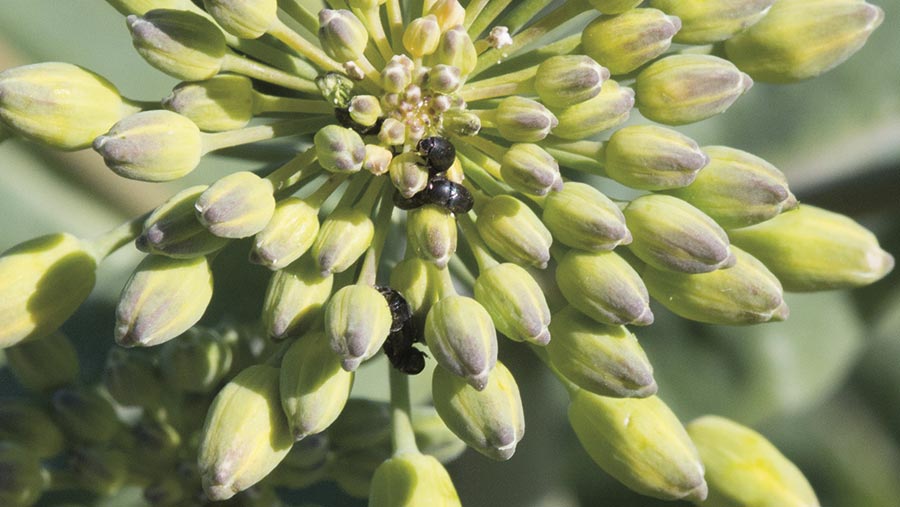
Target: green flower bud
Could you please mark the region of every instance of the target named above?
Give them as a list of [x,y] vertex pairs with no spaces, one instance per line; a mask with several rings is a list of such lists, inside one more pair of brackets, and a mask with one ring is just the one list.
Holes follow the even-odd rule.
[[643,495],[666,500],[682,499],[699,502],[706,498],[708,488],[703,476],[704,470],[696,449],[679,421],[666,404],[656,396],[645,398],[610,398],[597,395],[581,389],[572,396],[568,412],[569,420],[581,444],[595,462],[605,471],[631,489]]
[[602,396],[643,398],[655,394],[657,389],[652,366],[634,334],[625,327],[599,324],[569,305],[554,315],[549,331],[553,339],[546,346],[552,365],[569,380],[581,388]]
[[557,117],[543,105],[533,100],[516,95],[512,95],[501,100],[497,106],[494,121],[501,136],[510,141],[515,142],[534,143],[547,137],[559,124]]
[[372,480],[368,507],[414,507],[418,506],[447,507],[462,507],[449,475],[439,461],[433,457],[415,452],[403,452],[395,455],[380,465],[376,470]]
[[368,42],[368,32],[364,25],[352,12],[343,9],[337,10],[324,9],[319,12],[319,29],[318,34],[319,40],[328,55],[341,63],[357,60],[362,57]]
[[517,198],[507,195],[498,195],[486,202],[480,211],[476,223],[479,234],[490,248],[506,260],[517,264],[537,267],[541,269],[545,269],[550,259],[549,249],[552,242],[552,235],[530,208]]
[[206,10],[224,30],[242,39],[256,39],[262,36],[278,21],[277,16],[278,5],[276,0],[204,0],[203,3]]
[[101,76],[80,67],[67,63],[47,62],[8,69],[0,73],[0,118],[16,133],[53,147],[65,150],[75,150],[88,147],[98,135],[103,134],[119,120],[140,110],[122,98],[114,85]]
[[339,208],[333,212],[324,220],[311,250],[312,255],[323,276],[329,273],[339,273],[344,271],[354,264],[370,245],[374,236],[374,225],[368,215],[363,211],[353,208]]
[[290,264],[301,257],[312,245],[319,231],[318,210],[299,198],[291,197],[279,201],[276,205],[271,218],[264,228],[255,235],[250,255],[251,262],[265,266],[272,270],[279,270]]
[[245,127],[253,117],[255,110],[255,94],[250,78],[234,74],[222,74],[203,81],[195,82],[184,82],[175,87],[170,95],[161,102],[164,108],[187,117],[202,130],[212,132],[233,130]]
[[447,426],[434,407],[428,406],[414,406],[412,412],[412,420],[414,433],[417,445],[423,454],[431,455],[443,463],[449,463],[458,458],[467,448],[467,444],[454,434]]
[[[323,434],[312,436],[294,444],[284,461],[266,477],[266,486],[271,486],[290,489],[301,489],[309,487],[327,478],[327,459],[329,451],[329,439]],[[278,505],[277,500],[267,504],[259,504],[261,507],[265,505]]]
[[93,143],[93,149],[99,153],[108,167],[121,176],[135,180],[156,182],[178,179],[193,171],[199,163],[203,151],[201,134],[197,126],[187,118],[171,111],[157,110],[138,113],[127,117],[115,124],[107,134],[97,137]]
[[438,64],[430,69],[428,73],[428,87],[433,91],[438,93],[449,94],[453,93],[458,90],[461,84],[461,72],[459,68],[452,66],[442,64]]
[[559,165],[552,155],[538,145],[530,143],[518,143],[511,146],[502,156],[500,172],[504,182],[520,192],[542,196],[553,190],[558,190],[562,188],[562,179],[559,172]]
[[455,26],[444,32],[442,36],[434,55],[434,58],[437,63],[451,66],[459,69],[462,77],[469,75],[476,67],[478,54],[471,38],[465,28],[461,26]]
[[591,56],[579,55],[557,55],[544,60],[538,67],[534,82],[535,90],[543,103],[552,108],[563,108],[584,102],[598,95],[601,91],[601,86],[610,76],[609,70],[601,66]]
[[392,314],[385,298],[373,287],[365,285],[348,285],[337,291],[330,299],[325,310],[325,331],[332,350],[340,357],[342,367],[348,371],[355,371],[362,362],[372,357],[379,352],[390,331],[392,323]]
[[607,14],[616,14],[628,11],[642,3],[642,0],[589,0],[589,3],[596,9],[602,13]]
[[653,298],[672,312],[690,320],[712,324],[739,325],[785,320],[790,312],[784,300],[781,283],[766,267],[763,263],[736,247],[732,246],[736,261],[735,266],[707,273],[690,274],[658,269],[648,266],[642,272],[644,282]]
[[51,234],[32,239],[11,248],[0,255],[0,348],[9,347],[25,340],[43,337],[55,330],[74,313],[92,290],[95,280],[96,260],[86,244],[70,234]]
[[649,306],[649,295],[640,277],[624,258],[613,252],[584,252],[576,250],[570,250],[559,263],[556,272],[556,281],[566,300],[574,307],[595,321],[610,325],[650,325],[653,321],[653,315]]
[[420,18],[413,19],[406,27],[402,37],[403,45],[409,55],[415,58],[421,58],[426,55],[434,53],[438,46],[441,36],[441,28],[435,15],[431,14]]
[[678,125],[696,122],[722,113],[752,86],[752,79],[727,60],[710,55],[690,54],[678,54],[665,57],[649,65],[637,76],[635,86],[637,105],[642,115],[653,121],[669,125]]
[[558,114],[559,126],[553,131],[554,135],[564,139],[577,140],[588,138],[621,124],[628,120],[630,112],[634,105],[634,92],[631,88],[620,86],[616,81],[606,80],[599,94],[587,101],[564,108]]
[[709,496],[704,504],[713,507],[737,505],[760,507],[802,507],[819,505],[816,495],[801,471],[761,435],[751,429],[724,418],[715,416],[704,416],[691,422],[686,428],[689,435],[696,446],[706,470],[705,476],[709,486]]
[[[134,439],[134,458],[141,460],[141,465],[149,471],[171,469],[176,466],[176,461],[179,456],[179,452],[184,444],[180,433],[167,421],[159,419],[145,412],[144,416],[132,429],[132,435]],[[209,402],[204,399],[199,405],[203,406],[204,414]],[[182,419],[191,422],[191,430],[193,433],[196,422],[189,419]],[[182,418],[188,415],[183,413]]]
[[377,176],[388,173],[390,164],[393,159],[393,154],[390,150],[380,145],[374,144],[366,144],[366,155],[363,165],[363,169]]
[[391,180],[394,186],[403,197],[409,198],[426,188],[429,180],[429,173],[427,168],[420,157],[416,152],[408,151],[393,157],[388,168]]
[[391,426],[391,408],[388,403],[364,398],[353,398],[348,400],[343,410],[335,422],[327,429],[331,445],[342,453],[348,450],[364,449],[390,440]]
[[128,456],[121,450],[109,448],[80,447],[70,454],[68,464],[72,471],[75,483],[80,488],[102,496],[111,496],[121,490],[128,478]]
[[414,65],[406,55],[394,55],[391,59],[385,66],[381,72],[382,84],[386,91],[390,93],[402,93],[412,81],[412,72]]
[[107,355],[102,378],[103,385],[112,398],[120,405],[153,408],[159,405],[162,389],[161,382],[151,358],[134,350],[127,350],[115,347],[110,349]]
[[633,239],[626,226],[625,218],[618,206],[600,191],[590,185],[577,182],[565,182],[560,191],[549,193],[545,201],[542,216],[542,221],[557,241],[573,248],[590,251],[598,251],[611,250],[621,244],[629,244]]
[[406,139],[406,124],[394,118],[388,118],[382,123],[382,127],[378,134],[378,138],[381,144],[389,146],[398,146],[403,145]]
[[471,447],[489,458],[500,461],[508,460],[514,454],[517,443],[524,437],[525,424],[522,404],[518,387],[513,376],[502,363],[497,362],[496,367],[491,371],[487,385],[480,391],[467,384],[465,380],[440,367],[436,368],[433,373],[432,388],[435,407],[443,420],[454,433]]
[[704,273],[733,266],[735,259],[730,250],[728,236],[722,228],[701,211],[682,200],[667,195],[649,194],[637,198],[630,202],[623,212],[634,239],[629,246],[631,252],[648,264],[657,268],[689,273]]
[[474,285],[474,297],[486,309],[498,331],[514,341],[523,341],[539,345],[546,345],[551,336],[548,330],[550,319],[550,312],[542,289],[530,274],[524,268],[512,263],[503,263],[491,267],[481,272]]
[[429,286],[428,269],[428,261],[415,257],[400,261],[391,271],[390,280],[390,285],[404,296],[414,315],[424,318],[433,303],[433,296]]
[[123,346],[152,346],[160,344],[178,336],[194,325],[203,315],[212,297],[213,289],[212,273],[208,259],[202,256],[189,259],[173,259],[161,256],[149,255],[137,266],[123,290],[116,309],[116,323],[114,335],[117,343]]
[[195,204],[198,221],[216,236],[228,238],[241,238],[253,235],[264,229],[273,215],[276,203],[273,193],[274,188],[272,182],[248,171],[239,171],[228,175],[216,181],[199,196]]
[[94,389],[79,386],[60,389],[53,393],[51,400],[54,418],[68,436],[80,442],[93,443],[104,443],[110,441],[121,428],[112,404]]
[[48,458],[61,452],[65,446],[64,435],[46,412],[35,403],[21,399],[0,398],[0,441],[14,442],[26,448],[38,458]]
[[595,60],[602,61],[612,74],[625,74],[634,70],[665,52],[671,44],[672,38],[681,27],[681,22],[678,17],[668,15],[659,9],[638,8],[613,16],[600,16],[590,23],[582,34],[582,42],[586,54]]
[[281,340],[293,335],[303,334],[310,323],[322,310],[331,293],[333,282],[333,275],[329,273],[323,276],[311,257],[302,257],[301,259],[274,273],[268,286],[263,306],[262,320],[268,336],[276,340]]
[[477,390],[483,390],[487,384],[490,373],[497,361],[497,343],[496,332],[490,316],[483,306],[475,300],[464,296],[452,295],[441,299],[432,306],[427,315],[424,331],[425,341],[438,364],[454,374],[463,378]]
[[761,21],[726,42],[725,51],[729,59],[756,79],[766,82],[787,83],[817,76],[833,68],[847,59],[864,45],[868,37],[883,21],[884,13],[881,8],[859,0],[832,0],[817,2],[802,0],[777,1]]
[[634,125],[625,127],[613,133],[605,147],[603,164],[605,172],[610,178],[630,187],[647,190],[658,190],[682,187],[690,184],[697,176],[698,172],[709,163],[709,156],[698,146],[696,142],[678,131],[654,125]]
[[765,221],[776,216],[780,213],[797,207],[797,200],[788,188],[787,180],[783,173],[766,161],[747,152],[723,146],[708,146],[703,151],[710,157],[710,161],[698,174],[692,184],[682,188],[670,190],[666,193],[685,200],[705,213],[725,228],[744,227]]
[[766,15],[775,0],[704,0],[689,2],[678,0],[651,0],[650,5],[680,19],[683,25],[674,38],[674,42],[700,45],[724,41],[743,31],[757,22]]
[[351,99],[348,110],[350,117],[357,123],[364,126],[372,126],[376,123],[383,113],[378,97],[370,95],[357,95]]
[[344,108],[348,106],[353,93],[354,81],[345,75],[333,72],[328,72],[316,78],[315,82],[323,98],[327,102],[337,108]]
[[435,0],[427,13],[435,15],[442,31],[446,31],[453,27],[458,26],[463,24],[465,20],[466,12],[458,0]]
[[297,339],[288,349],[281,361],[280,382],[281,403],[294,439],[299,440],[327,429],[340,415],[349,397],[355,374],[342,368],[342,361],[332,350],[327,337],[321,333],[312,333]]
[[365,144],[359,134],[350,129],[335,125],[328,125],[319,130],[314,137],[316,152],[322,167],[331,172],[348,173],[358,172],[362,167],[365,157]]
[[225,500],[257,483],[272,471],[286,456],[294,442],[279,400],[279,369],[268,365],[253,365],[242,371],[235,377],[217,394],[210,408],[202,430],[198,454],[198,464],[204,491],[211,501]]
[[226,245],[228,240],[212,234],[197,220],[195,206],[196,201],[208,187],[201,185],[187,188],[171,197],[154,211],[144,222],[143,231],[136,241],[137,248],[145,252],[176,258],[193,258],[217,251]]
[[45,487],[45,483],[50,481],[45,479],[38,456],[28,450],[13,442],[0,441],[0,470],[3,470],[3,479],[0,483],[0,504],[10,507],[29,507],[35,504],[42,495]]
[[850,288],[864,286],[879,280],[894,268],[894,257],[881,248],[876,237],[869,231],[848,217],[808,205],[802,205],[797,210],[781,214],[765,222],[750,227],[728,231],[733,242],[760,260],[777,276],[786,290],[800,292]]
[[45,393],[75,382],[79,375],[79,360],[75,349],[71,341],[62,332],[56,331],[46,336],[18,344],[5,350],[6,363],[15,379],[26,389],[35,393]]
[[150,65],[167,74],[184,81],[200,81],[215,76],[220,70],[227,51],[225,38],[220,28],[207,18],[194,12],[182,10],[156,9],[148,12],[143,16],[130,15],[126,19],[135,49]]
[[203,394],[211,392],[229,372],[234,362],[234,355],[231,348],[213,331],[205,328],[193,327],[179,337],[164,344],[161,349],[159,364],[162,375],[168,385],[181,392]]
[[407,243],[418,256],[431,262],[439,268],[443,269],[456,251],[457,243],[457,229],[456,220],[453,214],[444,208],[436,205],[428,205],[407,211]]

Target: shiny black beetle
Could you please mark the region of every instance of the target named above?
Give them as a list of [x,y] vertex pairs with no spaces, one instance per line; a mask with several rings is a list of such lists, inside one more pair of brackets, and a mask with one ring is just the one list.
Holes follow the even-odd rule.
[[455,214],[464,214],[471,210],[474,204],[474,200],[470,192],[462,185],[442,177],[434,177],[428,183],[425,189],[408,198],[403,197],[399,192],[394,194],[393,202],[396,207],[406,210],[413,209],[429,204],[437,205]]
[[416,148],[420,155],[425,159],[427,167],[431,176],[444,172],[450,168],[454,161],[456,156],[456,151],[454,145],[446,138],[435,136],[420,139]]
[[392,313],[392,322],[389,334],[383,346],[383,350],[394,368],[409,375],[419,374],[424,368],[426,354],[412,345],[417,342],[422,342],[415,323],[413,320],[411,308],[399,291],[387,286],[376,286],[375,288],[384,296]]

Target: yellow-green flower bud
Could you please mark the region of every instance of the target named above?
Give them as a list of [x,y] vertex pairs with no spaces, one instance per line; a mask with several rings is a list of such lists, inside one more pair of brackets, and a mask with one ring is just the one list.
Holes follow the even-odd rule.
[[704,212],[725,228],[745,227],[765,221],[776,216],[780,213],[797,207],[797,200],[789,190],[787,180],[783,173],[766,161],[747,152],[723,146],[708,146],[702,150],[710,157],[710,161],[698,174],[695,180],[688,186],[667,191],[671,195],[683,199]]
[[559,170],[559,165],[552,155],[538,145],[531,143],[518,143],[512,145],[503,155],[500,169],[502,180],[514,189],[524,193],[542,196],[553,190],[560,190],[562,186],[562,180]]
[[278,6],[276,0],[204,0],[203,3],[206,10],[224,30],[242,39],[255,39],[260,37],[268,31],[277,21],[277,14]]
[[881,8],[860,0],[830,0],[813,2],[808,0],[779,0],[759,22],[726,42],[725,51],[729,59],[756,79],[767,82],[788,83],[817,76],[833,68],[847,59],[864,45],[868,37],[883,21],[884,13]]
[[212,132],[233,130],[245,127],[253,117],[255,110],[255,94],[250,78],[234,74],[221,74],[206,80],[197,82],[184,82],[175,87],[170,95],[161,102],[164,108],[187,117],[201,130]]
[[299,259],[312,245],[319,231],[318,209],[313,207],[301,199],[294,197],[289,197],[278,202],[275,207],[272,217],[263,229],[255,235],[250,255],[251,262],[265,266],[272,270],[279,270]]
[[406,124],[394,118],[388,118],[382,123],[382,127],[378,135],[378,139],[382,144],[390,146],[398,146],[403,145],[406,139]]
[[599,395],[615,397],[647,397],[656,393],[657,386],[653,376],[653,368],[635,336],[624,326],[611,326],[600,324],[570,306],[554,314],[550,330],[552,339],[546,346],[552,365],[569,380],[578,386]]
[[66,434],[77,441],[89,443],[102,443],[110,441],[120,429],[121,425],[111,403],[94,389],[79,386],[60,389],[53,393],[51,400],[54,418]]
[[294,441],[281,406],[279,391],[279,369],[268,365],[253,365],[242,371],[219,392],[212,403],[202,430],[198,454],[198,464],[204,491],[211,501],[225,500],[257,483],[272,471],[286,456]]
[[843,215],[807,205],[802,205],[797,209],[750,227],[728,231],[733,242],[760,260],[777,276],[786,290],[799,292],[851,288],[867,285],[879,280],[894,268],[894,257],[881,248],[875,235],[850,218]]
[[753,324],[771,321],[781,321],[787,318],[789,311],[784,299],[781,283],[758,259],[732,245],[736,261],[735,266],[707,273],[690,274],[658,269],[648,265],[642,272],[644,282],[653,298],[672,312],[690,320],[714,324],[733,325]]
[[355,374],[342,368],[341,358],[336,356],[329,343],[329,339],[322,333],[311,333],[298,339],[290,346],[282,359],[280,373],[280,389],[281,403],[294,439],[299,440],[311,435],[320,433],[329,427],[341,413],[349,397]]
[[44,476],[38,456],[14,442],[0,441],[0,468],[3,472],[3,479],[0,483],[0,504],[10,507],[29,507],[35,504],[42,495],[47,481]]
[[514,341],[524,341],[538,345],[546,345],[551,336],[548,331],[551,315],[543,291],[531,275],[524,268],[512,263],[503,263],[491,267],[481,272],[474,285],[474,297],[486,309],[498,331]]
[[550,259],[549,249],[552,242],[551,234],[532,210],[517,198],[507,195],[500,195],[492,198],[481,208],[476,224],[480,236],[491,249],[506,260],[517,264],[537,267],[541,269],[545,269]]
[[665,57],[649,65],[637,76],[635,86],[637,106],[642,115],[653,121],[669,125],[678,125],[696,122],[722,113],[752,86],[753,80],[729,61],[711,55],[691,54],[678,54]]
[[611,398],[597,395],[581,389],[572,396],[568,412],[569,420],[582,446],[601,468],[629,488],[643,495],[666,500],[681,499],[698,502],[706,499],[708,488],[703,476],[704,468],[697,451],[680,422],[665,403],[656,396],[645,398]]
[[534,143],[546,138],[555,127],[559,126],[559,121],[553,113],[543,105],[533,100],[516,95],[502,99],[497,106],[494,118],[494,122],[502,137],[513,142]]
[[388,167],[390,177],[394,186],[403,197],[409,198],[426,188],[429,180],[429,172],[421,157],[415,152],[407,151],[392,158],[391,162]]
[[475,300],[464,296],[453,295],[441,299],[432,306],[427,315],[424,331],[425,341],[438,364],[452,373],[463,378],[477,390],[483,390],[487,384],[490,373],[497,361],[497,341],[496,332],[490,316],[483,306]]
[[456,220],[453,214],[444,208],[436,205],[428,205],[407,211],[407,243],[418,256],[431,262],[439,268],[443,269],[456,251],[457,243],[457,229]]
[[622,184],[635,188],[647,190],[657,190],[681,187],[688,185],[697,177],[698,172],[708,164],[710,158],[692,139],[677,131],[654,125],[635,125],[625,127],[613,133],[605,147],[603,164],[606,175]]
[[228,240],[214,235],[207,230],[197,219],[194,204],[207,188],[204,184],[184,189],[173,196],[151,213],[144,223],[142,233],[136,240],[136,245],[139,250],[149,253],[163,255],[175,258],[191,258],[204,255],[219,250],[227,244]]
[[704,273],[733,266],[735,260],[731,251],[727,234],[717,223],[701,211],[682,200],[666,195],[648,194],[632,200],[623,212],[634,239],[628,249],[643,261],[657,268],[689,273]]
[[390,93],[402,93],[412,81],[412,72],[414,65],[407,55],[394,55],[391,59],[385,66],[381,72],[382,84],[385,90]]
[[557,55],[544,60],[538,67],[534,82],[535,90],[543,103],[552,108],[563,108],[584,102],[598,95],[601,91],[601,85],[610,77],[610,71],[596,62],[592,57],[583,55]]
[[573,248],[591,251],[600,251],[611,250],[621,244],[629,244],[632,240],[631,234],[627,228],[624,216],[618,206],[600,191],[590,185],[577,182],[565,182],[560,191],[549,193],[545,201],[542,216],[542,221],[557,241]]
[[461,72],[459,68],[443,64],[438,64],[431,68],[428,73],[428,88],[435,92],[445,94],[455,93],[461,84]]
[[576,250],[570,250],[559,263],[556,272],[556,280],[563,295],[571,305],[597,322],[612,325],[650,325],[653,321],[653,315],[649,305],[649,296],[647,290],[636,271],[624,259],[614,252],[584,252]]
[[650,5],[680,19],[683,25],[674,38],[674,42],[700,45],[723,41],[729,39],[757,22],[766,15],[775,0],[703,0],[686,2],[681,0],[651,0]]
[[40,406],[24,399],[16,399],[4,398],[0,404],[0,441],[14,442],[26,448],[40,458],[48,458],[61,452],[65,446],[64,435],[50,417]]
[[378,97],[370,95],[358,95],[353,97],[350,101],[348,109],[349,114],[352,120],[361,125],[366,126],[372,126],[376,123],[383,113]]
[[322,167],[331,172],[348,173],[358,172],[362,167],[366,155],[365,144],[359,134],[350,129],[335,125],[328,125],[319,130],[314,137],[316,152]]
[[443,420],[434,407],[419,405],[412,408],[412,423],[417,445],[422,453],[433,456],[442,463],[449,463],[458,458],[467,448],[467,444],[454,434]]
[[5,350],[7,365],[16,380],[26,389],[35,393],[45,393],[75,382],[79,375],[79,360],[72,342],[62,332],[56,331],[46,336],[19,344]]
[[414,257],[400,261],[391,271],[390,280],[390,286],[400,292],[409,305],[414,315],[424,318],[433,303],[431,290],[429,286],[428,269],[428,262],[420,258]]
[[75,65],[56,62],[47,62],[8,69],[0,73],[0,118],[16,133],[59,149],[76,150],[90,146],[94,139],[107,131],[119,120],[140,110],[122,98],[114,85],[101,76]]
[[319,23],[318,38],[327,54],[340,63],[352,61],[361,58],[368,42],[368,32],[363,24],[352,12],[342,9],[337,10],[323,9],[318,13]]
[[197,13],[184,10],[154,9],[141,16],[131,15],[126,19],[133,41],[133,45],[140,55],[151,65],[163,72],[183,81],[198,81],[211,78],[220,71],[227,49],[224,34],[212,21]]
[[168,385],[180,392],[204,394],[218,386],[220,381],[228,374],[234,361],[234,355],[231,348],[213,331],[205,328],[193,327],[176,339],[168,342],[161,347],[159,366],[162,376]]
[[323,222],[311,250],[312,255],[323,276],[329,273],[339,273],[344,271],[354,264],[370,245],[374,236],[374,225],[368,215],[363,211],[353,208],[339,208],[330,214]]
[[368,507],[416,507],[420,506],[439,507],[461,507],[461,503],[449,475],[439,461],[433,457],[415,452],[404,452],[395,455],[378,466],[372,479]]
[[628,11],[642,3],[642,0],[589,0],[589,3],[596,9],[602,13],[607,14],[616,14]]
[[463,78],[471,73],[477,65],[477,52],[473,42],[465,28],[461,26],[453,26],[442,35],[434,56],[435,61],[439,63],[455,67],[459,69]]
[[600,16],[590,23],[582,34],[582,43],[586,54],[595,60],[603,62],[611,74],[625,74],[634,70],[665,52],[671,44],[673,36],[681,29],[681,22],[678,17],[666,15],[662,10],[639,7],[614,16]]
[[248,171],[239,171],[228,175],[216,181],[199,196],[195,204],[195,208],[199,222],[216,236],[228,238],[241,238],[253,235],[264,229],[273,215],[276,203],[273,193],[274,188],[272,182]]
[[388,149],[380,145],[374,144],[366,144],[366,155],[363,165],[363,169],[377,176],[387,173],[393,158],[392,152]]
[[155,346],[176,337],[194,325],[203,315],[212,297],[213,289],[212,272],[207,258],[202,256],[188,259],[174,259],[162,256],[149,255],[138,265],[122,292],[116,310],[116,322],[114,335],[117,343],[123,346]]
[[43,337],[55,330],[70,317],[87,297],[93,288],[97,262],[85,244],[72,235],[60,233],[47,235],[32,239],[11,248],[0,255],[0,348],[6,348],[25,340]]
[[564,108],[558,113],[559,125],[553,130],[553,134],[564,139],[577,140],[588,138],[621,124],[628,120],[635,101],[634,92],[631,88],[625,87],[612,80],[605,81],[599,94],[587,101]]
[[426,16],[412,20],[406,27],[402,37],[403,46],[412,57],[419,58],[434,53],[438,46],[441,36],[441,28],[435,15],[431,14]]
[[80,488],[101,496],[112,496],[121,490],[128,478],[128,465],[129,457],[121,450],[113,448],[95,447],[80,447],[70,454],[68,463],[72,470],[74,482]]
[[307,256],[274,273],[271,278],[263,305],[262,320],[268,336],[276,340],[281,340],[293,335],[301,334],[310,323],[322,310],[331,293],[333,282],[333,275],[329,273],[323,276],[313,259]]
[[390,331],[392,323],[392,314],[385,298],[373,287],[365,285],[348,285],[337,291],[330,299],[325,309],[325,332],[331,348],[340,359],[341,366],[348,371],[355,371],[362,362],[372,357],[379,352]]
[[335,72],[328,72],[316,78],[315,82],[323,99],[336,108],[343,108],[347,107],[352,96],[355,83],[349,76]]
[[188,118],[167,110],[156,110],[138,113],[127,117],[115,124],[107,133],[96,138],[93,143],[93,149],[101,155],[108,167],[121,176],[136,180],[157,182],[181,178],[195,169],[202,155],[202,140],[199,128]]
[[107,354],[102,380],[103,385],[116,403],[123,406],[139,406],[154,409],[159,403],[162,390],[161,382],[151,358],[137,351],[113,347]]
[[464,23],[466,15],[465,9],[458,0],[435,0],[427,13],[435,15],[442,31],[446,31],[453,27],[461,25]]

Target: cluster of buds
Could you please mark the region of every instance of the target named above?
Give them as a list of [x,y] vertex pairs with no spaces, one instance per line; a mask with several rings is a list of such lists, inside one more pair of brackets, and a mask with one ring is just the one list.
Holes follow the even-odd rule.
[[[13,479],[0,481],[3,505],[31,506],[54,481],[43,459],[67,452],[77,485],[103,495],[136,481],[153,505],[192,505],[235,498],[239,505],[277,505],[273,487],[300,488],[327,478],[376,507],[461,505],[444,465],[467,446],[494,460],[510,460],[524,434],[525,415],[515,377],[498,357],[498,336],[528,344],[568,390],[571,427],[593,461],[626,486],[648,496],[719,505],[809,505],[818,502],[801,473],[761,436],[731,421],[706,416],[685,427],[658,396],[651,364],[632,328],[652,324],[651,299],[686,320],[725,325],[756,324],[788,318],[783,292],[857,287],[878,281],[895,263],[870,232],[846,217],[797,202],[779,169],[737,148],[701,145],[672,128],[722,114],[757,81],[791,82],[819,75],[853,55],[882,20],[882,10],[860,0],[731,0],[716,2],[573,0],[557,3],[459,0],[346,0],[314,13],[303,2],[267,0],[107,0],[124,15],[137,52],[152,66],[184,82],[158,103],[125,99],[108,80],[76,65],[46,62],[0,72],[1,135],[20,136],[64,151],[92,147],[117,175],[149,182],[185,177],[209,152],[285,136],[305,138],[307,147],[267,175],[242,170],[179,192],[150,212],[92,240],[57,233],[20,244],[0,256],[0,342],[24,386],[50,396],[53,418],[25,402],[0,406],[0,467]],[[77,385],[70,347],[56,330],[91,293],[97,266],[115,250],[132,243],[146,255],[121,292],[113,324],[117,345],[142,349],[110,351],[103,392]],[[263,339],[196,328],[214,294],[212,259],[223,249],[243,247],[249,260],[272,271],[259,321]],[[383,350],[390,361],[390,404],[351,398],[356,371]],[[411,405],[408,381],[429,370],[432,398],[428,408]],[[615,199],[585,181],[605,178],[639,191],[632,200]],[[139,422],[128,424],[117,417],[112,403],[141,409]],[[650,122],[623,126],[634,107]],[[575,17],[589,23],[583,30],[571,30]],[[392,244],[399,227],[406,248]]]

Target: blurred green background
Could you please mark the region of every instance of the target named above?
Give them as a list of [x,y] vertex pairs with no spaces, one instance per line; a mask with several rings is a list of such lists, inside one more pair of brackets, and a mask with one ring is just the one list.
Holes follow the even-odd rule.
[[[788,322],[747,328],[704,326],[675,318],[656,305],[657,323],[637,332],[656,370],[661,395],[686,422],[703,413],[723,414],[760,430],[805,472],[825,505],[837,507],[895,507],[900,499],[900,306],[900,275],[896,274],[864,290],[788,296],[792,312]],[[872,1],[886,11],[885,22],[853,59],[818,79],[789,86],[757,85],[723,116],[681,129],[702,145],[725,144],[755,153],[783,169],[799,199],[850,215],[876,232],[886,249],[900,259],[900,0]],[[285,158],[278,147],[252,152],[252,162],[212,155],[184,182],[150,184],[127,181],[112,174],[94,152],[58,153],[15,139],[0,144],[0,251],[45,232],[66,231],[89,238],[155,206],[175,191],[195,182],[207,182],[238,167],[259,168]],[[652,506],[665,504],[631,494],[600,471],[579,447],[567,423],[565,393],[524,348],[502,344],[501,356],[519,380],[524,399],[528,431],[515,456],[507,463],[492,463],[471,451],[449,468],[466,507],[497,505],[565,507],[583,505]],[[123,18],[100,0],[3,0],[0,10],[0,69],[41,61],[64,61],[79,64],[106,76],[128,97],[148,101],[166,96],[176,81],[153,70],[133,51]],[[88,379],[97,378],[104,352],[112,343],[112,308],[125,279],[140,257],[130,246],[112,256],[100,269],[98,284],[89,302],[63,328],[77,343]],[[267,273],[261,269],[248,269],[241,279],[218,279],[216,300],[208,318],[213,320],[227,311],[248,319],[258,313]],[[373,379],[364,395],[385,397],[384,366],[375,364],[364,373]],[[0,368],[0,394],[17,390],[8,373]],[[336,496],[330,505],[351,505],[347,497]],[[125,505],[118,498],[107,505]]]

